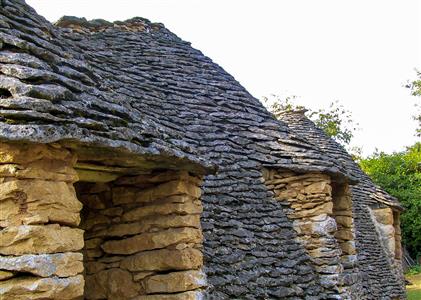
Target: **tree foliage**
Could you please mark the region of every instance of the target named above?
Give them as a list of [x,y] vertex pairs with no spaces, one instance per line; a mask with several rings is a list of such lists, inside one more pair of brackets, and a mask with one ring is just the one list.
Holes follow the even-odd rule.
[[405,209],[401,217],[402,239],[403,243],[411,254],[415,256],[421,254],[421,143],[417,143],[411,147],[408,147],[406,151],[395,153],[389,155],[381,152],[378,152],[367,158],[360,160],[360,164],[363,170],[381,187],[390,194],[398,198]]
[[407,85],[407,87],[411,89],[412,95],[420,97],[419,99],[420,103],[416,104],[415,105],[416,112],[414,113],[413,118],[417,123],[416,136],[421,138],[421,72],[417,70],[417,78]]
[[264,97],[263,100],[267,104],[270,111],[271,111],[278,119],[282,113],[290,111],[297,111],[301,110],[305,111],[306,116],[310,119],[330,137],[331,137],[343,145],[348,145],[353,137],[358,125],[353,120],[351,112],[347,110],[337,101],[330,103],[329,107],[325,109],[311,110],[297,103],[297,96],[290,96],[282,99],[280,96],[273,95],[270,97]]

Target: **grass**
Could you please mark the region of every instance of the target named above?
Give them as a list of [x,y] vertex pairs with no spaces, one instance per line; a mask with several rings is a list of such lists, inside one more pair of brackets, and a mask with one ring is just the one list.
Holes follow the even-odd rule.
[[407,292],[408,300],[420,300],[421,298],[421,274],[416,274],[418,275],[407,275],[406,278],[413,284],[407,286]]

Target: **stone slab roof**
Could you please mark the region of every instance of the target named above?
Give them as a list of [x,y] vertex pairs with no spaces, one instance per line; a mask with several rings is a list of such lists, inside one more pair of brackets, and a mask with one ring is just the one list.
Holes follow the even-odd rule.
[[211,60],[169,31],[162,24],[152,23],[142,18],[112,23],[101,20],[88,21],[73,17],[62,18],[55,27],[20,0],[3,0],[0,9],[0,40],[2,47],[0,55],[0,140],[40,142],[72,141],[83,144],[121,149],[140,155],[158,155],[187,160],[209,169],[227,161],[221,158],[221,152],[229,153],[231,161],[245,161],[249,164],[283,167],[300,171],[321,171],[344,177],[345,173],[338,164],[316,146],[293,134],[283,122],[278,121],[230,75]]
[[374,183],[367,174],[365,174],[351,156],[344,148],[344,147],[328,136],[304,115],[304,111],[295,111],[282,114],[281,119],[287,123],[290,128],[298,134],[306,138],[310,142],[319,146],[320,149],[329,155],[339,163],[347,170],[348,176],[357,180],[358,184],[352,188],[357,189],[362,189],[365,195],[374,201],[388,205],[400,210],[403,209],[398,200],[394,197],[387,193]]
[[404,285],[402,284],[400,271],[394,266],[394,262],[389,259],[388,254],[382,245],[381,239],[378,235],[373,215],[371,209],[386,207],[391,207],[397,210],[403,209],[398,200],[390,195],[374,184],[367,174],[365,174],[341,145],[329,137],[310,120],[304,115],[304,111],[290,112],[282,114],[281,119],[285,121],[292,130],[305,137],[312,143],[317,143],[321,149],[333,157],[346,168],[350,176],[358,179],[358,183],[350,188],[352,197],[354,221],[356,232],[356,243],[360,272],[361,277],[365,294],[368,299],[383,299],[386,295],[391,298],[399,298],[404,297],[405,293]]

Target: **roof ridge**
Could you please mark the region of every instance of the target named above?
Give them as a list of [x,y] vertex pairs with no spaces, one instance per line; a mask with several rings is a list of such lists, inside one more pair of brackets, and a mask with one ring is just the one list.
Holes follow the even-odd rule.
[[104,31],[111,28],[118,29],[123,31],[140,32],[160,31],[166,27],[161,23],[152,22],[146,18],[140,17],[135,17],[122,21],[117,20],[112,22],[104,19],[94,19],[88,20],[84,17],[68,16],[63,16],[57,21],[52,25],[58,27],[71,29],[78,32],[93,32]]

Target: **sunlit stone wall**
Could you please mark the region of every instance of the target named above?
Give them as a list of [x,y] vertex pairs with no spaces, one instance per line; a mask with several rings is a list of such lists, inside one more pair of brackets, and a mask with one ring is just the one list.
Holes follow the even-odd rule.
[[9,144],[0,143],[0,295],[1,299],[27,300],[32,299],[74,299],[83,295],[84,285],[82,255],[79,251],[84,247],[83,230],[79,229],[81,204],[77,199],[73,184],[77,179],[77,175],[73,168],[76,158],[72,153],[58,145],[41,145]]

